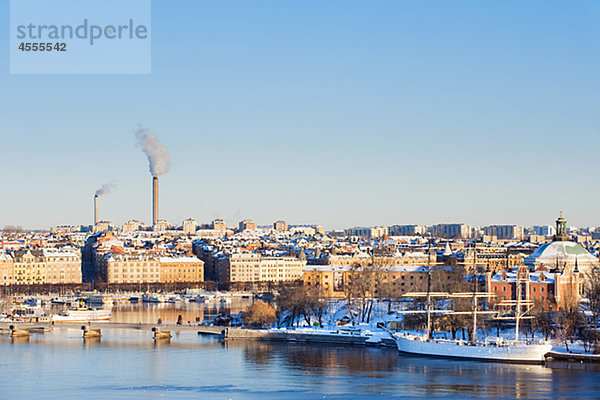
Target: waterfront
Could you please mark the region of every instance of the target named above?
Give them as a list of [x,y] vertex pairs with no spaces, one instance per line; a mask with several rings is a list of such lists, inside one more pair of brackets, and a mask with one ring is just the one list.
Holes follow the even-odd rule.
[[151,332],[113,329],[103,331],[102,340],[95,342],[83,342],[80,330],[57,327],[47,335],[32,335],[29,340],[12,340],[7,336],[0,336],[0,376],[8,378],[0,388],[0,398],[104,399],[108,398],[151,399],[169,398],[178,399],[198,398],[215,399],[274,399],[285,398],[322,399],[442,397],[461,398],[564,398],[583,397],[592,398],[600,396],[600,366],[592,364],[551,363],[546,366],[484,363],[430,359],[402,356],[392,349],[378,348],[329,346],[251,341],[230,341],[223,343],[216,338],[201,336],[189,331],[175,332],[170,343],[153,343]]

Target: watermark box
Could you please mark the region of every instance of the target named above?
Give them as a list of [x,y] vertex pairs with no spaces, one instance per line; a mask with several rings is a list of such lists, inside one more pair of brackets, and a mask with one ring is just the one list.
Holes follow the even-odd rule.
[[150,0],[10,0],[10,74],[149,74],[151,70],[151,7]]

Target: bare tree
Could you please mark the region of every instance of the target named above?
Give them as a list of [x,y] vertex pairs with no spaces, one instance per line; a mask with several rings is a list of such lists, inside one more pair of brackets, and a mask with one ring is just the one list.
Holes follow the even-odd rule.
[[24,227],[18,226],[8,225],[4,227],[3,232],[3,236],[9,240],[13,240],[17,238],[25,232],[23,228]]
[[374,301],[374,297],[377,290],[378,282],[382,281],[382,267],[373,265],[363,266],[355,263],[351,268],[349,275],[350,281],[346,288],[346,293],[347,301],[349,306],[356,306],[358,309],[358,314],[359,322],[369,322]]
[[584,323],[581,313],[579,311],[579,299],[573,292],[573,286],[568,284],[566,292],[558,305],[559,309],[555,316],[554,321],[557,327],[556,334],[564,343],[567,351],[569,351],[568,346],[569,342],[573,343],[578,330],[580,330]]
[[324,295],[324,291],[321,287],[313,286],[307,290],[307,311],[316,318],[318,324],[321,328],[323,325],[323,318],[328,308],[327,300]]
[[589,307],[591,314],[591,320],[593,331],[592,329],[594,348],[594,352],[598,351],[598,328],[598,322],[600,318],[600,267],[596,266],[587,273],[585,274],[584,291],[585,295],[589,302]]
[[308,306],[308,296],[304,287],[296,285],[286,285],[281,288],[279,295],[276,300],[278,321],[278,327],[285,323],[289,326],[298,325],[300,317],[304,316],[306,321],[310,326],[310,314],[307,310]]
[[553,331],[553,322],[552,313],[549,309],[545,308],[543,302],[538,300],[534,300],[534,305],[532,310],[531,315],[535,317],[532,321],[534,325],[535,330],[541,331],[543,333],[545,340],[548,340]]

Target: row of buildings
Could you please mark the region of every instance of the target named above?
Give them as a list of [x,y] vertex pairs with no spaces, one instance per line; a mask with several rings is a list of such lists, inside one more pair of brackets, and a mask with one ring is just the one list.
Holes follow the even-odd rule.
[[55,248],[24,248],[13,250],[0,250],[0,286],[19,285],[67,284],[82,283],[81,260],[81,256],[78,250],[71,248],[53,249]]
[[[317,287],[328,297],[343,297],[352,281],[352,274],[362,267],[377,270],[381,281],[397,295],[420,289],[427,266],[435,266],[485,276],[489,291],[498,292],[498,296],[515,296],[516,292],[508,289],[516,284],[517,271],[526,270],[531,294],[547,296],[548,300],[561,298],[561,282],[578,282],[598,264],[598,259],[592,252],[600,252],[600,243],[588,243],[586,248],[571,239],[563,217],[557,221],[556,236],[541,245],[525,241],[489,243],[482,240],[450,239],[417,235],[369,237],[366,233],[347,235],[326,234],[314,226],[289,226],[283,221],[278,221],[271,227],[258,227],[251,221],[243,221],[237,231],[228,229],[223,220],[215,220],[207,229],[198,229],[190,222],[194,235],[181,231],[130,231],[112,232],[108,230],[94,233],[62,232],[45,235],[36,234],[17,240],[0,242],[0,285],[58,284],[87,282],[119,285],[138,284],[197,284],[210,281],[220,288],[256,288],[256,284],[274,284],[284,282],[302,281],[307,287]],[[502,230],[500,226],[488,233],[499,234]],[[202,231],[212,231],[209,236]]]

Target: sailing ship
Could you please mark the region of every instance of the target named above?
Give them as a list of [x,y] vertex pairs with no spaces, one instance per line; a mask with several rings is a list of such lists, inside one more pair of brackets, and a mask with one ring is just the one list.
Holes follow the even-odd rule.
[[[483,314],[492,314],[496,311],[478,311],[478,299],[482,297],[492,298],[495,294],[486,292],[477,293],[475,284],[473,293],[453,293],[431,292],[431,266],[428,266],[428,272],[427,293],[409,293],[403,296],[408,297],[426,297],[427,331],[423,334],[417,334],[387,330],[396,343],[398,350],[403,353],[426,356],[500,362],[523,363],[545,363],[545,355],[552,350],[552,345],[547,341],[519,340],[519,324],[521,319],[533,317],[524,315],[532,308],[532,302],[522,299],[521,285],[517,286],[517,299],[502,303],[502,305],[515,306],[515,340],[510,340],[499,337],[487,337],[483,341],[477,340],[477,316]],[[445,339],[432,337],[431,315],[435,313],[450,315],[473,314],[473,325],[472,340]],[[473,310],[464,312],[447,310],[431,310],[431,297],[458,298],[466,298],[471,297],[473,301]],[[523,312],[523,306],[527,307],[527,311]],[[474,269],[474,280],[477,276]],[[408,313],[415,313],[415,311],[408,311]],[[416,311],[417,314],[423,311]]]

